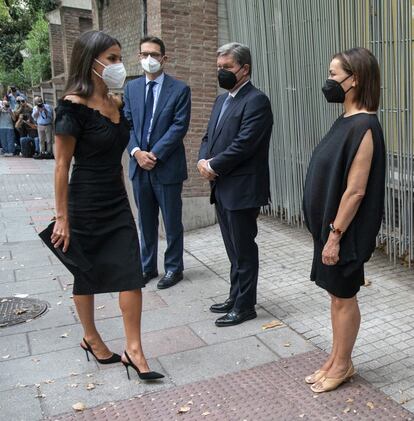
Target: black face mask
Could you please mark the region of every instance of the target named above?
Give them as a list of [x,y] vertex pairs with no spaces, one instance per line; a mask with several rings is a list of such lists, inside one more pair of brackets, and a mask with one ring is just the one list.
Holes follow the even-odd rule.
[[340,82],[338,82],[332,79],[327,79],[323,87],[322,86],[322,91],[328,103],[343,103],[345,100],[345,96],[348,91],[353,88],[352,86],[345,92],[341,85],[345,81],[353,75],[349,75],[344,79]]
[[239,69],[236,73],[234,73],[229,70],[225,69],[219,69],[218,74],[218,78],[219,86],[224,89],[229,90],[233,89],[234,87],[237,83],[237,79],[236,75],[240,70],[242,67],[241,65]]

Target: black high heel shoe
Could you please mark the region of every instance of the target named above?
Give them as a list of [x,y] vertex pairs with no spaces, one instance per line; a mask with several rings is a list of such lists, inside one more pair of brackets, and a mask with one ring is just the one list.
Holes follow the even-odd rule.
[[108,358],[104,359],[99,359],[94,353],[91,347],[88,343],[84,337],[83,340],[84,344],[85,342],[86,348],[81,344],[83,343],[80,344],[81,348],[85,351],[86,355],[88,361],[90,361],[88,353],[91,353],[99,364],[108,364],[117,363],[121,362],[121,356],[115,353],[112,353],[112,356]]
[[148,381],[160,379],[165,377],[163,374],[153,371],[142,373],[140,371],[136,365],[134,364],[129,356],[125,350],[124,353],[128,361],[129,362],[126,362],[122,361],[122,362],[126,369],[128,378],[130,380],[129,370],[129,366],[131,366],[137,373],[140,379]]

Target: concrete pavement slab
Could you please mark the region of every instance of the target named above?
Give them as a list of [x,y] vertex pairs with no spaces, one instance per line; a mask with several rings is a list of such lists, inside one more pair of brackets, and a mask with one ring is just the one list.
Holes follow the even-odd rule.
[[26,334],[15,334],[17,335],[0,336],[0,361],[4,361],[23,357],[30,355],[29,343]]
[[[44,293],[52,291],[61,291],[61,286],[55,275],[47,275],[42,278],[35,278],[28,280],[16,282],[9,282],[0,284],[0,296],[12,296],[15,294],[37,294]],[[47,268],[43,271],[47,273]]]
[[71,348],[70,350],[53,351],[46,354],[38,355],[0,362],[0,371],[2,374],[2,379],[0,385],[0,390],[9,390],[13,388],[17,385],[29,385],[41,383],[49,379],[54,380],[63,377],[68,377],[72,373],[84,373],[97,370],[96,364],[92,359],[89,363],[84,354],[76,355]]
[[29,387],[19,388],[14,390],[0,391],[0,421],[19,421],[38,420],[42,418],[41,403],[41,398],[37,398],[38,394],[37,388],[34,385]]
[[253,337],[249,337],[227,342],[206,346],[198,349],[186,351],[171,355],[161,356],[159,360],[165,369],[179,385],[189,383],[208,378],[249,368],[272,361],[276,361],[279,358],[265,345],[257,339]]
[[293,330],[287,327],[281,327],[283,328],[270,329],[264,332],[256,334],[256,336],[278,355],[282,358],[287,358],[302,353],[308,352],[316,349],[314,346]]

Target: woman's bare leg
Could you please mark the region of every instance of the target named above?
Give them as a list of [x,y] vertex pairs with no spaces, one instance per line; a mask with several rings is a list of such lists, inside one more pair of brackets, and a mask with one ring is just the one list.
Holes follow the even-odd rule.
[[[148,372],[149,368],[143,352],[141,340],[141,324],[142,302],[142,293],[140,289],[136,289],[136,290],[120,292],[119,299],[120,308],[123,316],[124,326],[126,338],[126,351],[135,364],[141,372]],[[121,357],[126,361],[125,355]]]
[[[74,295],[73,300],[74,300],[78,315],[84,330],[84,337],[93,350],[97,358],[102,359],[110,358],[112,354],[105,344],[96,328],[94,317],[94,295]],[[86,343],[82,344],[86,347]]]

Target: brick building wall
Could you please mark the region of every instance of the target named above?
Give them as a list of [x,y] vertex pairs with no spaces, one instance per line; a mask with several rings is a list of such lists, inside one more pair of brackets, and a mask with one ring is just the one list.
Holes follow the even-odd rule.
[[117,39],[121,44],[124,64],[126,68],[128,77],[136,77],[140,72],[137,55],[141,33],[142,20],[140,2],[139,0],[112,0],[101,11],[101,29]]
[[[81,32],[92,29],[92,15],[90,10],[86,10],[68,7],[61,7],[60,9],[62,26],[63,45],[64,65],[65,73],[68,72],[70,61],[74,43],[81,33]],[[80,19],[82,19],[82,29],[81,24]],[[86,23],[89,22],[89,25]]]
[[52,77],[56,77],[64,72],[64,61],[62,45],[63,43],[62,32],[62,28],[60,24],[55,24],[49,23],[49,40],[51,56]]

